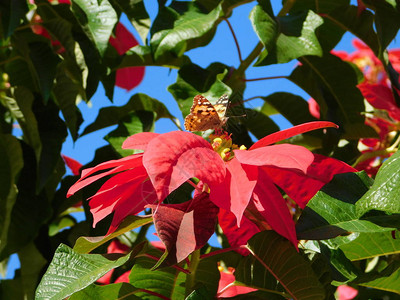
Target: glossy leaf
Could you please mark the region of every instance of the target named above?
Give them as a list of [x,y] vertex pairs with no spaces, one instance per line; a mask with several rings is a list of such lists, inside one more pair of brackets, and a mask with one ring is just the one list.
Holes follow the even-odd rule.
[[400,253],[400,239],[394,239],[391,232],[387,231],[388,232],[370,233],[360,233],[358,237],[350,242],[340,246],[340,248],[350,260],[359,260],[371,258],[378,256],[397,254]]
[[101,300],[105,300],[123,298],[135,300],[139,300],[139,297],[135,296],[136,288],[129,284],[124,282],[119,282],[121,283],[110,284],[103,286],[93,284],[80,291],[75,293],[67,299],[73,300],[96,299]]
[[376,210],[383,211],[389,214],[400,214],[400,203],[398,200],[398,196],[400,192],[399,172],[400,164],[400,152],[398,151],[384,162],[377,174],[374,183],[370,189],[356,204],[358,214],[363,214],[370,210]]
[[28,11],[28,7],[26,1],[17,1],[7,0],[2,3],[2,21],[1,19],[2,27],[2,34],[7,38],[11,36],[13,32],[19,25],[21,20],[25,15]]
[[107,47],[110,36],[114,27],[118,20],[116,13],[108,0],[102,0],[101,2],[95,1],[73,0],[72,5],[72,10],[86,34],[91,41],[95,44],[97,49],[101,56],[103,56]]
[[245,117],[243,122],[251,133],[257,138],[260,139],[264,138],[265,136],[273,133],[279,131],[279,128],[277,124],[265,114],[261,111],[245,108]]
[[[208,44],[209,38],[204,37],[213,30],[221,14],[222,10],[220,4],[208,14],[203,12],[197,3],[181,2],[174,1],[170,7],[162,9],[154,22],[150,43],[154,52],[154,56],[156,60],[167,52],[171,51],[177,56],[181,56],[184,52],[196,46]],[[160,28],[163,24],[169,24],[168,27],[164,26]]]
[[130,112],[139,111],[147,111],[156,113],[156,121],[160,118],[167,118],[174,119],[164,104],[159,101],[144,94],[135,94],[129,99],[128,103],[123,106],[118,107],[114,106],[106,107],[101,109],[95,121],[91,124],[86,127],[82,134],[85,135],[94,131],[116,124],[125,117],[129,115]]
[[[356,72],[348,63],[344,62],[334,55],[327,55],[322,58],[314,57],[305,57],[301,58],[302,65],[297,67],[290,76],[290,80],[297,84],[302,88],[316,100],[321,108],[321,115],[323,119],[327,119],[339,125],[345,133],[344,137],[352,139],[353,138],[374,136],[375,132],[369,127],[364,124],[364,117],[358,113],[364,110],[363,98],[360,92],[356,87],[358,83],[358,78]],[[353,101],[347,101],[350,96]]]
[[249,17],[253,27],[260,40],[263,44],[266,50],[267,55],[275,46],[276,40],[279,35],[279,27],[273,16],[270,15],[270,12],[264,10],[261,5],[256,5],[252,10]]
[[304,211],[297,224],[297,231],[299,239],[325,239],[332,238],[347,232],[383,232],[395,229],[392,227],[382,227],[376,224],[373,215],[361,218],[361,214],[357,210],[357,206],[356,202],[367,192],[371,181],[365,173],[345,173],[336,175],[330,183],[325,185],[310,201]]
[[[250,239],[247,246],[254,258],[249,256],[236,270],[235,276],[237,281],[242,282],[249,286],[256,288],[271,288],[269,279],[271,275],[280,282],[286,292],[285,296],[294,299],[319,299],[323,298],[325,293],[323,288],[308,262],[298,253],[291,243],[272,231],[263,231]],[[255,268],[253,266],[261,264],[264,276],[260,277],[261,271],[254,273],[259,267]]]
[[[255,65],[258,66],[262,66],[277,63],[286,63],[294,59],[307,55],[322,56],[322,50],[314,31],[323,23],[322,18],[310,10],[309,12],[293,16],[285,16],[278,19],[280,26],[280,32],[277,37],[275,46],[270,51],[268,48],[261,53],[259,58]],[[270,34],[268,31],[266,36],[260,39],[263,41],[268,40]]]
[[35,299],[63,299],[84,288],[95,281],[107,272],[112,269],[122,265],[128,260],[131,254],[123,256],[120,255],[114,256],[114,259],[110,259],[98,254],[78,254],[62,243],[57,249],[51,262],[37,289]]
[[146,257],[140,257],[135,260],[135,263],[130,273],[129,278],[130,283],[135,287],[142,290],[135,295],[141,298],[149,297],[148,291],[162,295],[167,298],[172,299],[183,299],[185,295],[185,285],[186,275],[182,273],[177,269],[170,267],[163,268],[155,270],[151,270],[156,261],[153,259]]
[[150,223],[152,221],[152,217],[128,216],[122,222],[114,232],[106,236],[92,237],[79,237],[74,246],[73,250],[79,253],[84,254],[89,253],[93,250],[107,242],[121,235],[134,229]]
[[368,275],[363,278],[359,280],[361,286],[393,292],[399,295],[400,291],[400,287],[398,284],[398,279],[400,275],[400,267],[398,263],[393,263],[377,274],[371,274],[369,277]]

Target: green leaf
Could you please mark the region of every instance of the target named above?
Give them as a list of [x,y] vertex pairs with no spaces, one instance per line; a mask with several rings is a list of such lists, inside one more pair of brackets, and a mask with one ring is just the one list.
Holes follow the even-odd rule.
[[249,109],[245,109],[246,116],[243,121],[243,122],[252,134],[258,139],[260,139],[272,133],[279,131],[278,125],[271,119],[266,115],[254,109]]
[[32,94],[30,90],[23,86],[14,88],[13,93],[14,99],[10,98],[5,98],[5,102],[8,108],[13,116],[17,121],[21,128],[23,132],[23,137],[24,141],[32,147],[35,151],[37,160],[40,156],[41,150],[41,144],[37,121],[35,116],[32,111],[32,107],[34,99]]
[[204,69],[197,65],[191,63],[186,65],[182,66],[178,72],[178,77],[176,82],[168,87],[168,91],[171,93],[177,102],[179,107],[182,112],[183,117],[189,114],[193,101],[194,96],[201,94],[214,104],[220,96],[224,94],[231,95],[232,91],[230,87],[223,82],[224,77],[228,71],[228,67],[219,63],[214,63]]
[[157,58],[157,60],[154,59],[150,46],[142,46],[138,45],[127,52],[123,58],[121,64],[117,67],[120,68],[135,66],[162,66],[172,68],[178,68],[185,65],[190,63],[190,59],[184,55],[177,57],[171,53],[167,52],[161,57]]
[[129,284],[124,282],[113,284],[108,284],[104,286],[101,286],[93,284],[90,285],[84,289],[72,295],[68,300],[77,300],[92,299],[101,300],[120,299],[133,300],[138,299],[142,299],[133,294],[138,290]]
[[309,0],[303,0],[301,1],[295,1],[293,5],[290,10],[290,13],[296,13],[300,11],[308,10],[312,10],[319,13],[328,13],[335,9],[346,6],[348,6],[350,1],[348,0],[325,0],[321,1]]
[[344,7],[339,7],[323,17],[327,18],[338,26],[338,27],[348,31],[359,38],[370,47],[379,58],[379,47],[378,38],[373,28],[373,24],[374,16],[369,10],[365,10],[358,15],[358,8],[355,6],[342,6]]
[[374,183],[371,188],[356,204],[357,212],[362,215],[368,211],[373,210],[383,211],[389,214],[400,214],[400,202],[398,196],[400,192],[400,151],[398,151],[384,162],[377,174]]
[[95,281],[106,273],[112,269],[120,266],[127,262],[131,253],[121,257],[121,255],[109,255],[110,259],[98,254],[80,254],[75,252],[66,245],[61,244],[57,249],[52,260],[37,289],[35,299],[63,299],[84,288]]
[[265,50],[268,54],[272,50],[275,45],[277,41],[276,41],[279,35],[279,30],[277,22],[274,19],[273,14],[272,16],[267,12],[263,9],[261,5],[256,5],[252,10],[249,17],[252,23],[253,28],[260,40],[263,44],[266,50]]
[[217,261],[212,258],[207,259],[201,259],[197,267],[195,276],[195,280],[196,286],[200,284],[205,287],[210,295],[214,295],[217,293],[219,280],[220,280],[220,270],[219,272]]
[[357,206],[356,202],[367,192],[370,184],[370,178],[363,172],[358,173],[346,173],[335,175],[331,182],[325,185],[309,202],[303,212],[296,226],[298,237],[300,239],[329,239],[348,232],[381,232],[395,230],[395,226],[383,227],[374,223],[375,217],[371,215],[361,219],[361,214],[357,212]]
[[[140,298],[153,299],[159,299],[159,297],[151,297],[148,293],[144,292],[148,291],[162,295],[169,299],[185,299],[185,287],[186,275],[177,269],[172,267],[168,267],[155,270],[151,270],[157,261],[148,257],[140,257],[137,258],[129,276],[130,283],[135,287],[139,289],[146,290],[141,292],[134,294]],[[147,253],[154,257],[155,255],[151,253]]]
[[128,103],[123,106],[118,107],[114,106],[106,107],[101,109],[95,121],[91,124],[86,127],[82,135],[85,135],[94,131],[110,126],[117,124],[125,118],[129,116],[133,112],[151,112],[156,114],[156,120],[163,118],[169,118],[175,122],[175,117],[170,113],[165,105],[161,102],[145,94],[140,93],[134,95],[129,99]]
[[[20,144],[16,138],[10,135],[6,135],[0,134],[0,155],[2,158],[0,161],[0,241],[1,239],[0,248],[0,253],[6,248],[8,240],[9,228],[12,217],[12,210],[15,203],[18,191],[16,184],[17,177],[24,163],[22,156],[22,152]],[[0,255],[0,261],[4,260]]]
[[28,6],[26,1],[5,0],[1,2],[0,7],[1,13],[1,19],[0,36],[5,39],[11,36],[14,31],[20,24],[25,15],[28,11]]
[[88,253],[105,243],[125,233],[134,229],[150,223],[152,222],[152,217],[128,216],[119,226],[117,230],[110,234],[106,236],[92,237],[79,237],[75,244],[73,249],[75,252],[83,254]]
[[[254,258],[250,256],[244,260],[243,264],[238,267],[235,272],[236,280],[250,286],[257,288],[270,288],[271,281],[268,280],[272,274],[286,290],[287,296],[293,299],[323,299],[325,292],[316,275],[310,265],[296,250],[290,242],[273,231],[263,231],[253,236],[248,242],[247,246]],[[261,273],[259,267],[255,268],[257,265],[261,265],[265,269]]]
[[359,285],[371,288],[383,290],[393,292],[400,295],[400,286],[398,282],[400,274],[400,263],[396,262],[390,265],[386,268],[377,274],[376,273],[370,274],[366,274],[365,278],[359,278],[361,279],[356,281]]
[[358,237],[350,242],[342,245],[341,244],[340,248],[349,259],[353,261],[371,258],[378,256],[397,254],[400,253],[400,239],[393,239],[391,232],[381,232],[377,233],[360,233]]
[[95,44],[97,49],[101,56],[104,55],[108,45],[109,38],[115,25],[118,21],[117,15],[111,4],[106,0],[96,1],[74,0],[72,2],[72,10],[89,39]]
[[56,77],[56,82],[53,91],[56,102],[62,113],[66,124],[70,132],[73,139],[76,140],[78,137],[78,133],[80,126],[83,121],[80,111],[76,105],[77,101],[82,99],[81,95],[82,91],[80,86],[69,77],[67,72],[67,68],[64,61],[59,66]]
[[331,121],[339,125],[343,133],[343,137],[349,139],[356,139],[361,137],[376,136],[376,132],[370,127],[364,124],[364,117],[359,113],[365,110],[364,105],[364,99],[357,87],[358,81],[358,76],[356,70],[349,64],[334,55],[326,54],[322,58],[307,56],[300,59],[302,65],[297,67],[288,78],[299,86],[317,101],[321,109],[321,113],[322,119]]
[[179,57],[186,51],[196,47],[203,46],[209,43],[214,33],[215,28],[219,20],[222,13],[221,5],[219,5],[209,13],[205,12],[200,5],[195,2],[183,2],[173,1],[170,7],[166,7],[162,8],[153,24],[151,31],[152,35],[150,43],[156,60],[167,52],[171,52]]
[[112,3],[120,8],[127,16],[136,30],[137,30],[144,44],[146,44],[147,37],[150,29],[151,21],[145,7],[143,0],[112,0]]
[[[266,31],[266,36],[260,37],[261,42],[268,41],[266,48],[261,54],[254,66],[261,66],[278,63],[286,63],[294,59],[307,55],[322,56],[322,49],[315,34],[316,28],[323,24],[323,19],[319,16],[310,10],[309,12],[293,16],[292,15],[279,18],[280,32],[277,38],[275,48],[267,49],[271,46],[270,35],[272,30]],[[257,33],[260,34],[259,30]]]
[[278,112],[288,120],[291,124],[296,125],[317,120],[310,114],[307,101],[306,101],[301,97],[290,93],[282,92],[278,92],[262,98],[265,102],[261,110],[263,112],[267,110],[267,108],[272,107],[278,114]]

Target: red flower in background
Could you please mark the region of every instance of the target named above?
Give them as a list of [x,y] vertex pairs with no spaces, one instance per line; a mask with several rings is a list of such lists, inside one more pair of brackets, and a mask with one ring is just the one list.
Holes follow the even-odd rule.
[[[138,67],[131,67],[121,68],[116,71],[115,85],[128,91],[131,90],[140,84],[144,77],[145,67],[142,66]],[[123,55],[131,48],[139,44],[134,36],[120,21],[115,28],[115,36],[110,36],[109,42],[117,51],[119,55]],[[41,25],[37,24],[32,26],[33,32],[39,35],[41,35],[49,39],[56,52],[61,55],[65,52],[65,50],[61,43],[57,40]],[[71,4],[70,0],[59,0],[57,1],[49,0],[49,2],[59,4]],[[38,14],[35,14],[32,20],[36,23],[42,23],[42,20]],[[30,0],[33,5],[34,1]]]
[[[202,247],[213,233],[215,221],[220,208],[231,213],[230,221],[237,227],[242,223],[244,211],[249,207],[259,214],[260,222],[266,222],[270,227],[289,240],[297,247],[297,240],[293,221],[285,200],[276,186],[281,187],[302,209],[314,194],[337,173],[354,171],[354,169],[339,161],[313,154],[305,148],[288,144],[270,145],[280,140],[311,130],[327,127],[337,127],[331,122],[312,122],[270,135],[258,141],[248,150],[241,150],[225,135],[214,138],[211,144],[199,136],[188,132],[171,132],[163,134],[149,133],[142,133],[131,136],[123,144],[123,149],[139,149],[145,152],[120,159],[103,163],[93,168],[82,171],[82,178],[69,189],[68,197],[82,188],[99,179],[114,174],[112,178],[105,182],[98,192],[88,200],[94,220],[94,224],[113,212],[113,218],[108,233],[113,232],[126,216],[138,213],[148,207],[152,208],[157,233],[166,246],[169,253],[174,255],[173,259],[179,262],[196,249]],[[194,177],[200,179],[194,199],[181,204],[160,204],[166,197],[185,182],[195,185],[190,179]],[[183,229],[186,235],[182,236]]]

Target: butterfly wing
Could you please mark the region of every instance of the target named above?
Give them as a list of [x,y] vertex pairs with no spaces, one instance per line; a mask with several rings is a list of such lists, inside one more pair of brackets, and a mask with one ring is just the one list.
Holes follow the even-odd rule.
[[213,129],[221,126],[221,121],[218,113],[214,106],[204,97],[200,95],[196,95],[193,100],[193,104],[191,108],[190,113],[185,119],[184,125],[186,130],[191,131],[204,131],[209,129]]
[[229,103],[229,99],[228,95],[224,94],[218,100],[214,106],[215,109],[218,114],[219,118],[222,120],[226,118],[226,114]]

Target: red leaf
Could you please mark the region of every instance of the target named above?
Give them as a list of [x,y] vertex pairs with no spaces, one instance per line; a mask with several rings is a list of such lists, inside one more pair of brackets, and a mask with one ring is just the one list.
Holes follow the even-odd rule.
[[195,176],[209,185],[221,183],[224,178],[226,172],[224,160],[214,151],[209,143],[199,136],[188,132],[183,132],[175,131],[160,135],[149,142],[147,149],[143,156],[143,163],[156,190],[160,200],[162,200],[187,180]]
[[129,50],[131,48],[139,44],[138,42],[129,30],[120,22],[116,25],[115,32],[115,37],[111,36],[110,37],[109,42],[117,51],[119,55],[125,54],[125,52]]
[[232,285],[226,289],[225,288],[229,285],[235,281],[235,277],[232,273],[228,272],[229,273],[220,271],[220,279],[218,289],[218,293],[220,293],[224,288],[225,290],[220,294],[218,294],[218,298],[222,298],[234,297],[238,295],[243,294],[249,293],[254,291],[258,291],[256,289],[244,286],[240,286]]
[[249,202],[254,188],[257,182],[257,167],[249,165],[241,165],[239,161],[235,158],[226,163],[227,172],[224,180],[222,183],[214,185],[210,185],[210,200],[217,206],[233,213],[236,217],[238,226],[240,224],[243,213]]
[[[237,226],[237,219],[234,214],[233,214],[227,210],[220,209],[218,216],[218,220],[219,224],[227,238],[229,243],[231,247],[237,247],[242,245],[246,245],[248,240],[256,233],[260,232],[259,228],[252,222],[244,216],[243,216],[241,220],[240,227]],[[234,251],[236,251],[243,255],[248,255],[250,252],[246,249],[238,249]]]
[[396,120],[400,120],[400,108],[396,105],[394,97],[390,88],[383,84],[371,84],[364,82],[357,86],[367,101],[374,107],[378,109],[386,110],[392,118]]
[[320,119],[320,109],[319,105],[315,99],[311,98],[308,100],[308,105],[310,114],[316,118],[316,119]]
[[171,204],[149,205],[148,207],[152,208],[154,212],[153,217],[156,230],[159,237],[165,245],[168,252],[166,261],[170,264],[174,264],[183,260],[195,250],[199,249],[205,245],[214,232],[215,225],[218,212],[218,208],[210,201],[208,193],[202,193],[190,201],[180,204]]
[[70,169],[72,171],[73,175],[77,176],[80,175],[80,169],[81,169],[83,165],[77,161],[76,160],[64,155],[61,155],[65,163]]
[[358,171],[341,161],[331,158],[316,154],[314,154],[314,160],[307,170],[306,175],[288,170],[280,169],[278,172],[275,168],[265,167],[263,168],[275,184],[282,188],[288,195],[291,198],[302,208],[306,206],[308,202],[322,186],[329,182],[335,174]]
[[144,67],[138,66],[140,67],[131,67],[121,68],[116,71],[116,76],[115,85],[128,91],[132,90],[134,88],[140,84],[144,77],[145,69],[145,67]]
[[337,288],[338,300],[350,300],[356,297],[359,291],[349,286],[343,285],[342,285]]
[[[117,160],[113,160],[102,163],[94,167],[83,170],[82,171],[81,177],[75,184],[71,186],[67,193],[67,197],[71,196],[79,190],[99,179],[112,174],[120,172],[125,170],[134,168],[142,165],[142,158],[143,154],[136,154]],[[108,171],[88,178],[86,178],[93,174],[100,171],[101,171],[106,169],[112,169]]]
[[338,126],[332,122],[322,121],[313,121],[315,122],[310,122],[298,125],[291,128],[274,133],[267,136],[261,139],[255,143],[250,147],[250,150],[270,145],[282,140],[292,137],[299,134],[318,129],[330,127],[338,128]]
[[143,133],[138,133],[133,135],[129,137],[124,141],[122,145],[122,149],[131,149],[146,150],[148,144],[151,140],[159,135],[158,133],[148,132],[141,132]]
[[279,168],[286,168],[295,169],[305,173],[307,169],[314,159],[313,154],[307,149],[301,146],[286,144],[280,144],[259,148],[252,150],[234,150],[235,156],[242,164],[246,164],[258,166],[273,166]]
[[291,241],[296,248],[298,243],[295,228],[294,222],[285,201],[277,188],[263,169],[259,169],[259,179],[253,195],[255,206],[271,227],[274,230],[279,234]]
[[114,212],[112,223],[107,234],[108,234],[114,231],[126,216],[136,214],[143,210],[146,205],[151,204],[157,201],[155,192],[151,193],[151,185],[147,179],[147,174],[144,168],[140,167],[132,170],[129,170],[114,176],[105,182],[96,194],[89,199],[89,203],[93,217],[93,227],[101,220],[113,212]]

